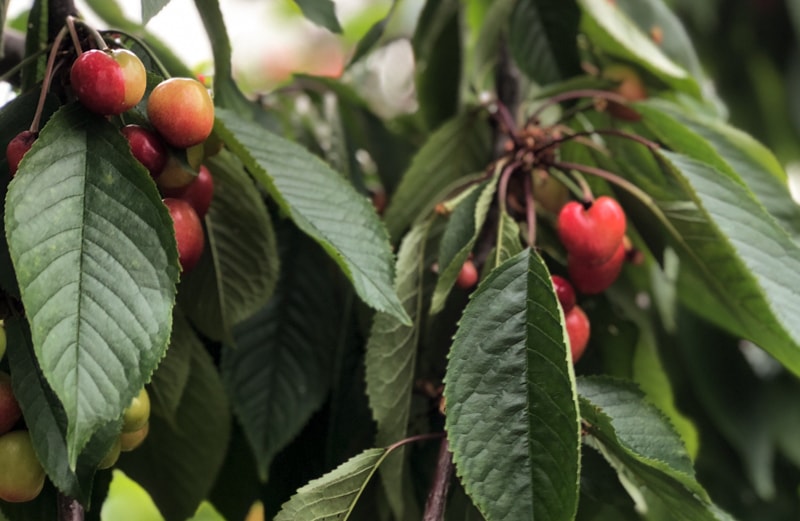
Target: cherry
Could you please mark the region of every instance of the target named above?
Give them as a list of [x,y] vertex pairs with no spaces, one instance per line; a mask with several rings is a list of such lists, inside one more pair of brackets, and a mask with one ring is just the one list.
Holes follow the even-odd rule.
[[471,289],[477,284],[479,277],[477,269],[473,261],[468,259],[463,264],[456,280],[456,285],[462,289]]
[[6,156],[8,164],[9,173],[13,176],[16,174],[19,164],[23,157],[30,149],[37,138],[38,134],[29,130],[25,130],[16,135],[8,144],[6,150]]
[[573,363],[576,363],[582,356],[587,346],[590,335],[590,323],[588,318],[580,306],[575,305],[569,312],[565,314],[565,325],[570,343],[571,355]]
[[166,198],[162,201],[167,207],[172,218],[173,222],[180,263],[183,271],[190,271],[198,262],[204,248],[204,236],[201,222],[197,214],[190,204],[180,199]]
[[149,421],[140,429],[132,432],[124,433],[126,432],[121,433],[119,438],[120,444],[120,448],[122,452],[128,452],[134,450],[142,444],[146,438],[149,432]]
[[586,205],[573,201],[565,204],[558,216],[558,233],[561,241],[569,254],[588,263],[601,263],[607,260],[616,252],[625,234],[626,220],[624,212],[616,200],[606,196],[601,196],[593,202]]
[[552,176],[545,169],[536,169],[533,173],[533,191],[536,202],[543,208],[553,213],[558,213],[569,200],[569,192],[566,186]]
[[181,199],[189,203],[194,209],[201,220],[206,214],[213,198],[214,186],[213,178],[207,167],[201,164],[198,175],[186,186],[179,188],[166,188],[162,189],[162,193],[166,196]]
[[10,431],[14,425],[18,422],[22,415],[19,404],[13,392],[10,375],[7,373],[0,371],[0,435]]
[[0,436],[0,499],[13,503],[30,501],[37,497],[43,488],[45,479],[45,472],[35,453],[29,433],[25,429],[6,433]]
[[173,154],[169,154],[166,165],[156,182],[163,195],[168,196],[169,191],[183,189],[193,182],[197,176],[196,173],[188,169],[186,165],[182,162]]
[[154,88],[149,97],[147,107],[148,117],[155,128],[171,146],[182,148],[187,148],[201,143],[210,135],[214,121],[214,109],[213,102],[206,88],[197,80],[189,78],[171,78],[160,83]]
[[[637,72],[633,68],[626,65],[618,64],[614,64],[603,69],[603,76],[608,79],[619,82],[613,91],[630,101],[638,101],[646,99],[648,96],[647,91],[641,78]],[[641,119],[640,114],[631,108],[619,103],[614,102],[610,102],[608,106],[608,111],[611,115],[624,120],[633,121],[637,121]]]
[[619,275],[626,257],[626,251],[623,243],[620,243],[616,251],[612,257],[606,261],[601,263],[588,263],[582,259],[569,256],[567,269],[573,284],[580,292],[587,294],[596,294],[600,293],[612,285]]
[[128,408],[124,409],[122,431],[124,433],[133,432],[141,429],[148,423],[150,415],[150,402],[149,395],[144,387],[140,392],[132,401]]
[[125,49],[94,49],[82,53],[75,61],[70,72],[70,79],[73,90],[79,101],[90,111],[104,115],[115,115],[127,111],[139,103],[145,93],[146,81],[146,73],[143,63],[134,53]]
[[111,467],[118,461],[121,451],[122,443],[120,438],[117,438],[112,446],[104,457],[98,464],[98,469],[107,469]]
[[573,288],[569,281],[557,275],[552,275],[551,278],[555,292],[565,314],[568,312],[576,305],[576,296]]
[[131,124],[123,127],[121,131],[128,141],[130,145],[133,156],[146,167],[153,179],[157,179],[161,174],[167,162],[168,156],[167,148],[159,135],[139,125]]

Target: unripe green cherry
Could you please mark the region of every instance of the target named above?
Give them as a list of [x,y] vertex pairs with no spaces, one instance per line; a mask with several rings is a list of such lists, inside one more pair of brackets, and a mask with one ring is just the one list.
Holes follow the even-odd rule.
[[0,499],[13,503],[30,501],[37,497],[43,488],[45,479],[45,472],[34,451],[29,432],[24,430],[10,432],[0,436]]
[[128,408],[124,410],[122,432],[126,433],[136,431],[141,429],[148,423],[150,415],[150,402],[149,395],[144,387],[140,392],[132,401]]
[[113,466],[118,460],[121,453],[121,448],[122,446],[121,439],[118,437],[108,452],[98,465],[98,469],[102,470],[107,469]]

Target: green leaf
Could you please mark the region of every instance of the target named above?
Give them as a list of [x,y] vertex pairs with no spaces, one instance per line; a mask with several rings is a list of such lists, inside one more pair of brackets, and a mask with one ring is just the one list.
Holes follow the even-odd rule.
[[725,519],[711,502],[706,492],[696,480],[691,462],[679,437],[661,413],[645,400],[641,392],[631,383],[606,377],[578,378],[578,388],[582,416],[587,425],[588,434],[584,441],[591,446],[598,449],[615,470],[640,511],[655,508],[669,512],[672,519],[710,520]]
[[67,442],[71,465],[75,465],[80,451],[96,431],[119,416],[150,377],[167,348],[179,266],[172,221],[148,172],[132,157],[128,143],[105,119],[88,113],[75,104],[61,109],[42,131],[10,185],[6,200],[5,229],[31,331],[36,354],[46,379],[65,408],[68,420]]
[[703,296],[696,285],[681,294],[687,306],[733,333],[742,335],[769,352],[796,373],[800,373],[800,323],[796,319],[800,310],[800,297],[793,289],[800,287],[800,248],[765,210],[741,181],[698,161],[676,153],[664,151],[659,154],[694,200],[691,205],[675,206],[669,218],[680,235],[681,259],[691,267],[692,284],[699,283],[708,290]]
[[306,18],[317,25],[325,28],[334,33],[341,34],[342,30],[335,11],[335,4],[330,0],[294,0],[301,10]]
[[299,489],[295,495],[283,505],[274,521],[318,521],[324,519],[347,519],[355,506],[362,492],[387,453],[387,449],[374,448],[366,450],[343,463],[335,469],[321,477],[311,481]]
[[451,348],[445,381],[445,397],[447,406],[446,427],[456,469],[467,492],[488,520],[574,519],[578,496],[580,431],[572,365],[566,344],[561,311],[553,291],[549,273],[540,257],[527,249],[497,268],[478,286],[465,310]]
[[677,91],[684,92],[696,98],[701,98],[701,91],[695,79],[682,67],[666,56],[662,50],[646,35],[635,24],[615,3],[604,0],[577,0],[583,11],[581,30],[593,44],[617,59],[633,63],[652,74]]
[[223,387],[212,359],[203,349],[192,349],[190,375],[175,420],[176,428],[171,427],[164,417],[164,412],[154,408],[150,418],[150,430],[145,442],[133,452],[123,454],[119,460],[118,467],[147,490],[167,521],[182,521],[193,515],[201,502],[211,489],[224,459],[230,435],[231,419]]
[[540,84],[549,84],[581,73],[577,42],[578,29],[580,18],[580,11],[575,0],[519,0],[511,13],[509,43],[511,52],[520,69],[530,78]]
[[373,48],[381,39],[385,32],[386,28],[396,11],[396,7],[400,2],[400,0],[392,0],[391,6],[385,16],[373,24],[364,36],[358,41],[351,57],[347,65],[349,67],[356,63],[369,53]]
[[[405,326],[390,314],[378,313],[374,318],[367,345],[365,359],[367,392],[374,419],[377,424],[376,445],[387,446],[406,437],[410,413],[412,392],[423,307],[423,279],[428,265],[425,247],[432,221],[429,220],[411,229],[402,242],[398,253],[396,289],[406,311],[413,321],[412,326]],[[405,447],[399,447],[379,469],[388,501],[397,519],[406,519],[406,509],[411,510],[412,505],[407,502],[403,493],[405,464]]]
[[520,228],[516,221],[505,212],[501,212],[498,228],[497,243],[492,261],[492,269],[500,265],[523,250],[523,246],[520,237]]
[[142,25],[145,25],[165,7],[171,0],[141,0]]
[[792,198],[787,185],[787,176],[780,163],[770,151],[747,134],[720,121],[680,109],[674,105],[658,100],[653,100],[636,106],[642,110],[644,125],[665,145],[741,178],[771,214],[795,237],[800,237],[800,207]]
[[430,313],[435,314],[441,311],[464,263],[468,259],[486,220],[491,204],[494,199],[497,182],[497,176],[481,184],[462,201],[456,207],[450,217],[440,244],[438,261],[439,265],[439,275],[432,298]]
[[331,383],[331,370],[340,322],[338,301],[330,275],[321,262],[322,253],[314,243],[293,228],[293,232],[281,234],[284,270],[275,293],[266,306],[235,329],[235,347],[223,350],[221,366],[222,379],[234,410],[255,456],[261,479],[265,481],[273,457],[291,441],[325,400]]
[[88,506],[90,501],[95,473],[99,463],[111,448],[119,434],[121,422],[115,420],[102,427],[93,437],[79,458],[75,470],[70,468],[66,442],[67,418],[61,405],[45,380],[37,364],[29,330],[22,319],[6,319],[5,326],[8,337],[8,357],[14,393],[22,409],[27,429],[31,433],[34,449],[50,479],[61,491]]
[[255,177],[299,228],[318,242],[343,270],[364,302],[374,309],[391,313],[407,324],[409,319],[392,287],[393,279],[393,260],[386,233],[370,203],[324,163],[298,145],[266,131],[257,125],[243,120],[224,110],[217,110],[217,128],[226,144],[244,163]]
[[176,427],[175,421],[184,391],[189,380],[193,350],[202,348],[202,343],[192,329],[180,308],[176,306],[173,310],[173,326],[169,345],[166,355],[157,368],[149,385],[148,390],[154,413],[162,416],[172,427]]
[[448,197],[447,189],[461,178],[469,174],[482,171],[491,159],[491,143],[490,130],[483,113],[477,110],[471,110],[463,113],[442,126],[430,136],[423,146],[416,154],[404,175],[385,213],[385,221],[391,237],[397,239],[415,219],[427,216],[438,202]]
[[214,179],[214,198],[205,219],[207,238],[207,246],[197,266],[182,278],[178,299],[193,324],[205,335],[215,340],[230,340],[232,328],[252,316],[265,305],[274,290],[279,271],[279,261],[272,221],[259,191],[238,159],[225,150],[205,162]]

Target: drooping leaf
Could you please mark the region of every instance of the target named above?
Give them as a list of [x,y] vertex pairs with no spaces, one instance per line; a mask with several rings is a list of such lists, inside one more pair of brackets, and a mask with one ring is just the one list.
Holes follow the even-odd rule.
[[461,178],[469,174],[482,171],[491,160],[491,143],[489,127],[481,113],[476,111],[466,111],[442,126],[429,138],[415,156],[403,177],[385,213],[385,221],[391,237],[395,239],[418,217],[427,215],[439,201],[447,198],[447,189]]
[[366,450],[340,465],[335,469],[321,477],[311,481],[299,489],[295,495],[283,505],[274,521],[316,521],[324,519],[346,519],[352,511],[362,492],[387,453],[386,449],[375,448]]
[[259,126],[241,119],[228,111],[217,110],[217,128],[225,142],[300,229],[317,241],[339,265],[350,280],[358,294],[365,303],[376,310],[390,312],[407,324],[409,320],[392,287],[394,274],[392,256],[385,230],[375,214],[374,208],[343,179],[325,164],[298,145],[268,132]]
[[72,465],[89,438],[106,423],[116,419],[148,380],[167,348],[178,272],[178,262],[172,221],[148,172],[133,158],[126,140],[109,123],[73,104],[60,110],[45,127],[11,183],[6,200],[5,229],[31,331],[36,355],[45,377],[64,406],[68,420],[67,445]]
[[191,321],[203,334],[215,340],[229,340],[232,328],[252,316],[265,305],[275,287],[280,265],[272,221],[259,191],[237,158],[225,150],[205,162],[212,174],[215,186],[212,203],[205,218],[207,238],[207,245],[198,265],[182,278],[178,299]]
[[662,50],[646,35],[635,24],[615,3],[604,0],[577,0],[583,11],[581,22],[581,30],[592,43],[614,58],[633,63],[655,76],[676,90],[697,98],[701,98],[701,90],[695,79],[682,67],[666,56]]
[[334,33],[342,33],[342,28],[337,17],[335,10],[335,5],[332,0],[294,0],[301,10],[306,18],[316,24],[329,30]]
[[166,355],[157,368],[148,387],[148,391],[154,413],[162,416],[172,427],[176,427],[176,417],[184,391],[189,379],[192,360],[192,352],[196,349],[202,349],[202,344],[178,306],[173,311],[173,326],[169,345]]
[[256,459],[261,480],[266,481],[269,467],[275,455],[297,435],[313,413],[321,406],[327,395],[331,381],[331,368],[340,324],[338,299],[323,257],[314,243],[293,228],[281,235],[284,269],[276,291],[266,306],[235,329],[235,348],[224,350],[221,365],[222,378],[233,407]]
[[145,25],[167,5],[168,5],[170,0],[141,0],[142,25]]
[[359,40],[347,65],[349,67],[356,63],[369,53],[380,40],[384,34],[386,28],[396,11],[396,7],[402,0],[392,0],[391,6],[385,16],[373,24],[364,36]]
[[451,215],[440,244],[439,253],[439,275],[432,298],[430,313],[435,314],[444,308],[447,297],[455,283],[462,266],[469,256],[482,229],[495,194],[497,177],[493,177],[490,181],[482,183],[458,204]]
[[149,422],[149,433],[143,444],[133,452],[123,453],[117,466],[148,491],[166,521],[183,521],[192,515],[211,489],[224,459],[230,434],[231,419],[224,390],[214,363],[209,354],[202,349],[193,349],[189,379],[183,393],[181,402],[175,417],[175,429],[164,418],[165,414],[157,409],[151,414]]
[[651,508],[669,512],[672,519],[709,520],[728,519],[712,503],[703,487],[697,482],[691,462],[679,437],[661,413],[646,401],[639,390],[631,383],[606,377],[584,377],[577,380],[582,419],[588,424],[585,442],[598,449],[615,470],[640,511]]
[[[406,326],[390,315],[379,313],[374,317],[365,356],[367,393],[374,418],[377,424],[376,446],[388,446],[406,437],[408,426],[419,336],[423,310],[423,277],[427,267],[425,246],[431,223],[430,219],[411,229],[402,242],[398,253],[396,289],[406,311],[413,321],[412,326]],[[412,505],[407,502],[403,494],[403,473],[406,465],[404,447],[399,447],[384,463],[379,470],[389,504],[397,519],[406,519],[405,509],[412,510]]]
[[477,288],[465,310],[451,348],[445,381],[446,427],[456,469],[467,492],[488,520],[573,519],[577,507],[580,453],[578,410],[570,353],[566,344],[561,312],[552,288],[549,273],[540,257],[527,249],[496,268]]
[[511,52],[520,69],[538,84],[549,84],[581,73],[577,42],[578,29],[580,18],[580,11],[575,0],[522,0],[517,2],[511,14],[509,42]]
[[113,420],[97,431],[79,457],[75,469],[70,468],[66,443],[67,418],[60,403],[48,385],[37,365],[29,330],[22,319],[6,319],[5,326],[8,337],[8,358],[11,371],[14,394],[22,409],[35,451],[50,479],[62,492],[89,506],[95,474],[98,465],[114,443],[121,427],[121,421]]

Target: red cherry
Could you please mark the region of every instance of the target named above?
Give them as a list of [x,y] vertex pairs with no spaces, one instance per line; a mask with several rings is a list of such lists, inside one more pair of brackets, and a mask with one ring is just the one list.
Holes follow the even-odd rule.
[[145,166],[153,179],[157,179],[162,172],[167,162],[168,156],[167,148],[159,136],[155,133],[145,128],[138,125],[130,124],[121,129],[122,134],[126,137],[130,145],[132,153],[137,160]]
[[579,306],[575,306],[569,312],[565,314],[565,323],[570,345],[572,360],[574,364],[581,358],[587,346],[590,335],[590,322],[584,311]]
[[9,172],[13,177],[16,174],[19,164],[23,157],[30,149],[37,138],[38,134],[29,130],[25,130],[16,135],[7,145],[6,156],[8,164]]
[[467,260],[463,264],[456,280],[456,285],[462,289],[471,289],[478,283],[479,275],[476,266],[472,260]]
[[557,275],[552,275],[551,277],[556,295],[565,313],[569,312],[576,304],[576,296],[573,287],[569,281]]
[[213,198],[214,186],[213,178],[210,172],[206,166],[201,165],[197,176],[186,186],[178,188],[163,188],[162,193],[166,196],[180,199],[189,203],[194,209],[201,220],[206,214]]
[[580,292],[587,294],[596,294],[600,293],[612,285],[619,275],[626,257],[626,253],[624,245],[621,241],[613,256],[605,262],[592,264],[587,262],[583,259],[577,258],[570,255],[568,258],[568,264],[567,268],[573,284]]
[[590,263],[600,263],[606,261],[615,253],[625,234],[626,220],[624,212],[616,200],[606,196],[601,196],[587,207],[580,203],[573,201],[566,204],[559,213],[558,222],[558,233],[562,243],[570,255],[584,260]]
[[197,214],[190,204],[183,200],[172,198],[166,198],[162,201],[167,207],[173,222],[179,257],[179,261],[184,272],[189,271],[197,264],[204,249],[204,238],[202,224]]
[[0,435],[10,431],[13,426],[18,422],[22,415],[21,409],[12,389],[11,380],[10,375],[4,372],[0,372]]
[[70,80],[73,91],[80,102],[90,111],[104,115],[116,115],[126,111],[138,104],[144,95],[146,84],[146,71],[140,59],[133,53],[125,49],[107,50],[94,49],[82,53],[75,61],[70,72]]

